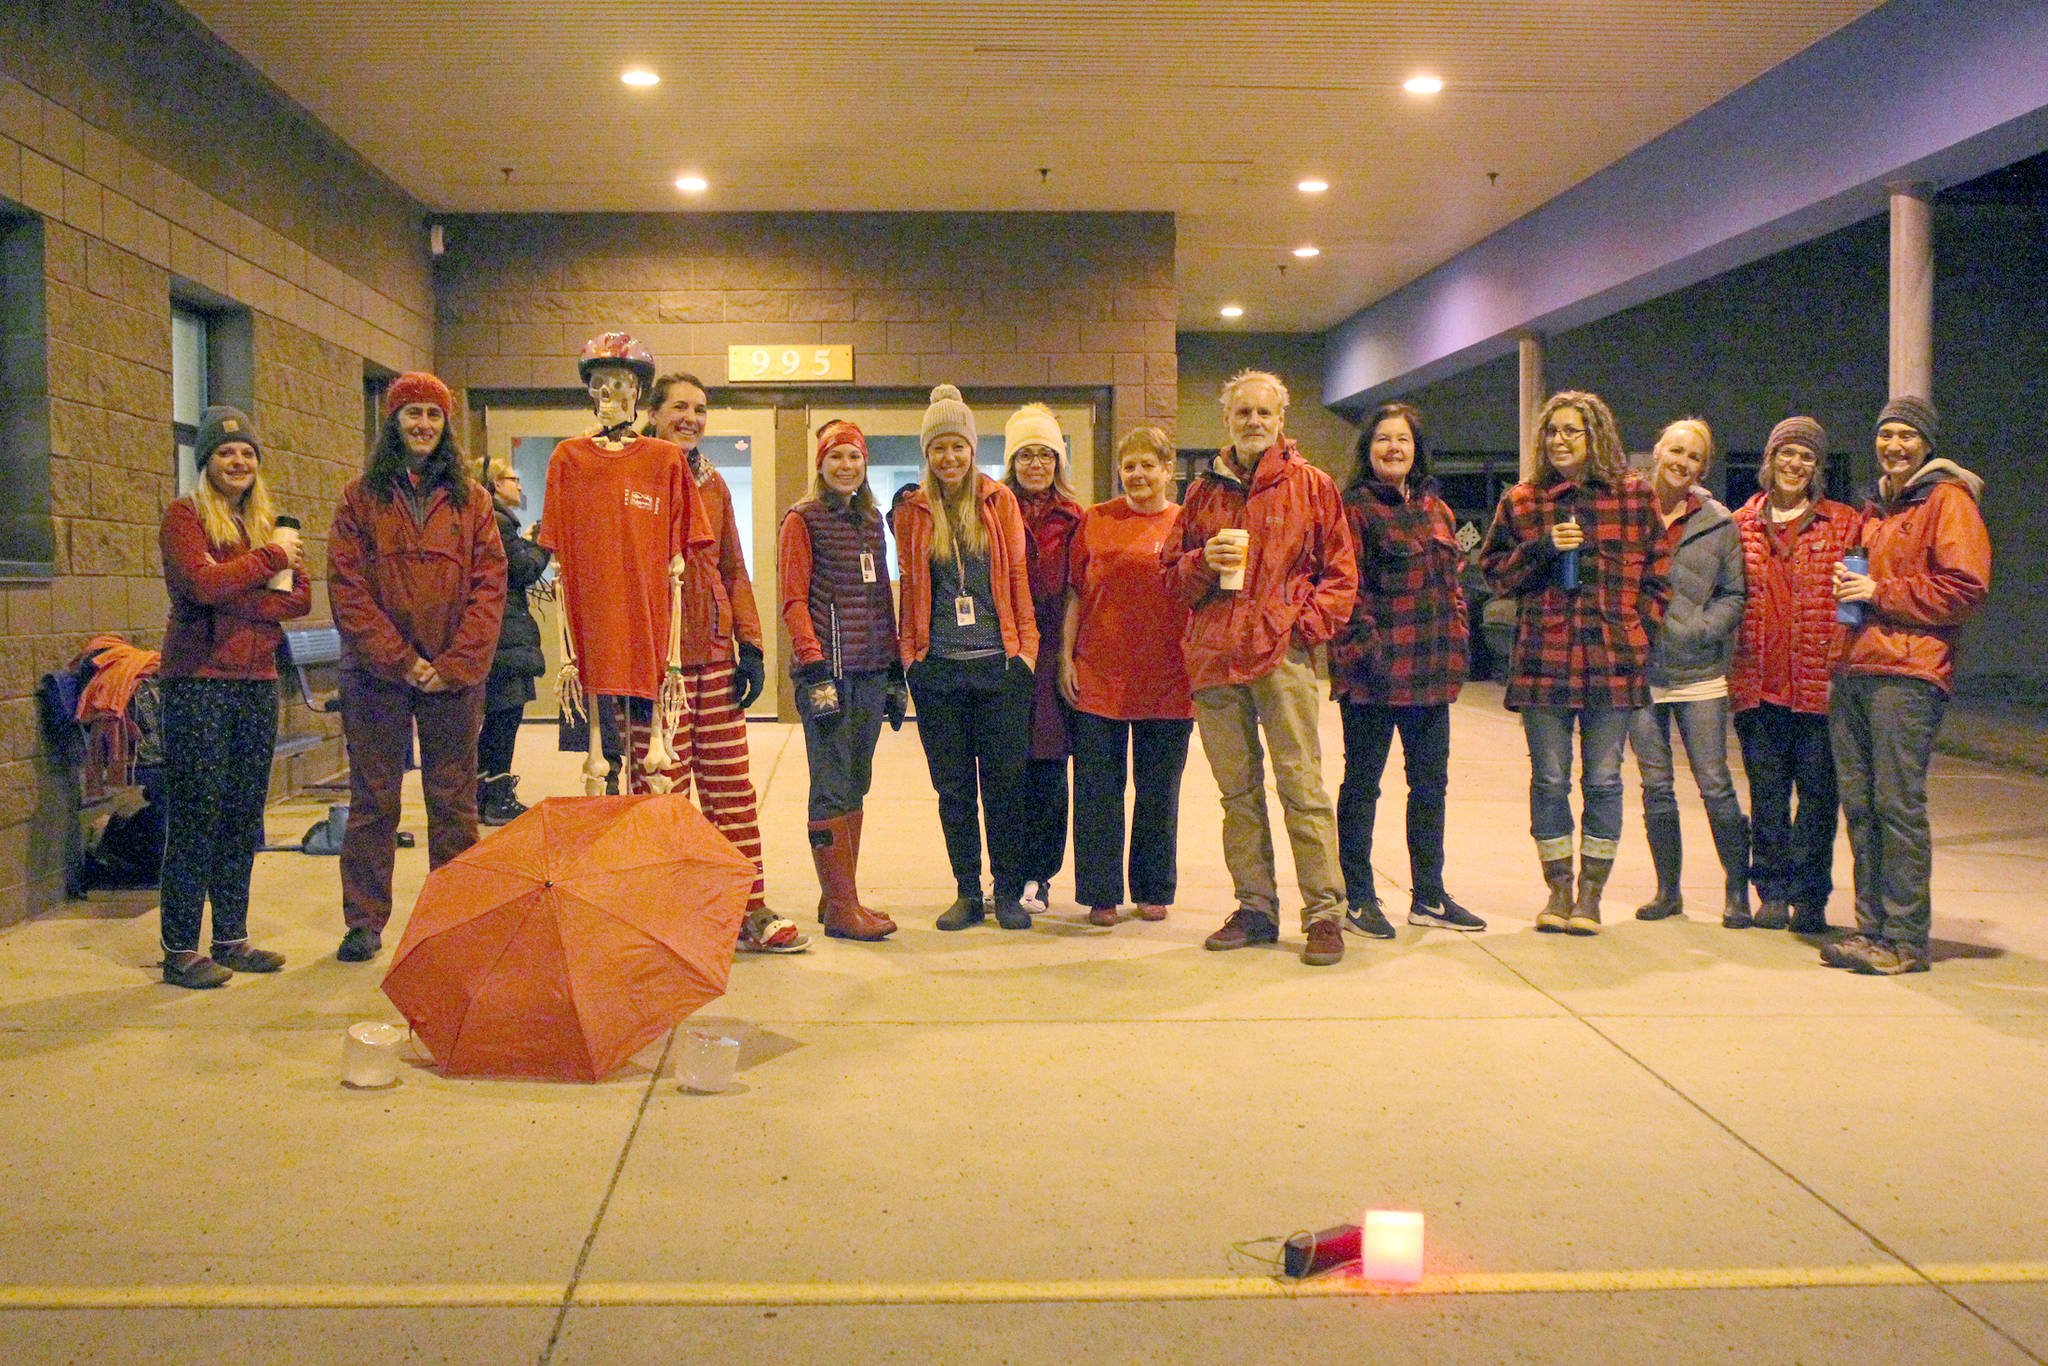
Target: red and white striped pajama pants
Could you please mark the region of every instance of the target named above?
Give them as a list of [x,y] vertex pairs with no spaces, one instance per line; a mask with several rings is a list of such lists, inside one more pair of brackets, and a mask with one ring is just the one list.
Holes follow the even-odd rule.
[[[686,698],[681,722],[669,739],[679,762],[665,772],[674,794],[688,796],[694,776],[697,806],[757,869],[748,909],[763,906],[765,893],[756,795],[750,780],[746,722],[734,696],[734,665],[728,661],[704,666],[684,666],[681,672]],[[639,774],[651,735],[645,727],[629,723],[633,791],[642,790]]]

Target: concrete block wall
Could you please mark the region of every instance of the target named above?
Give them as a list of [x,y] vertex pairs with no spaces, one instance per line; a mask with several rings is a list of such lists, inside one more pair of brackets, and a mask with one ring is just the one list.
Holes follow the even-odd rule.
[[[51,907],[59,898],[73,812],[69,775],[54,768],[37,721],[33,692],[39,676],[68,662],[91,635],[108,631],[150,648],[160,643],[166,607],[155,528],[176,487],[170,382],[170,298],[176,280],[251,315],[253,412],[265,438],[265,474],[284,508],[305,520],[312,564],[324,563],[324,536],[340,486],[358,470],[364,445],[363,389],[366,363],[391,371],[429,365],[433,340],[431,281],[418,209],[367,178],[331,138],[321,195],[339,187],[374,228],[329,234],[340,208],[290,200],[291,177],[320,164],[319,140],[295,121],[305,118],[237,68],[179,45],[196,42],[182,26],[160,29],[157,48],[133,42],[140,5],[29,8],[82,41],[95,23],[117,29],[86,62],[58,61],[34,70],[33,54],[53,47],[49,31],[22,32],[25,10],[0,23],[0,208],[41,217],[53,577],[0,581],[0,925]],[[338,738],[276,768],[273,788],[283,791],[341,766]],[[203,66],[213,92],[256,122],[234,123],[165,73]],[[292,706],[283,727],[333,736],[339,727]],[[192,149],[168,162],[143,149]],[[324,586],[316,589],[314,619],[325,616]]]
[[575,389],[575,356],[588,336],[622,327],[650,346],[665,368],[688,368],[715,386],[723,381],[729,344],[851,344],[856,387],[917,390],[948,381],[970,392],[977,387],[1103,387],[1112,391],[1115,434],[1147,421],[1172,429],[1178,413],[1173,224],[1167,214],[758,214],[479,216],[445,219],[448,253],[435,264],[440,306],[436,353],[444,378],[457,389]]
[[1340,415],[1323,406],[1320,395],[1325,340],[1321,333],[1189,332],[1179,338],[1180,421],[1178,439],[1181,448],[1220,448],[1227,440],[1220,401],[1221,386],[1233,375],[1249,368],[1278,374],[1288,387],[1290,400],[1285,429],[1303,455],[1343,485],[1353,474],[1356,429]]

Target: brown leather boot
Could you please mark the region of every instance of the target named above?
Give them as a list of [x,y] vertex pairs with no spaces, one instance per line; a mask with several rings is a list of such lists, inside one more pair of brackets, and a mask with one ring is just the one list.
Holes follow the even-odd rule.
[[1601,928],[1600,905],[1605,883],[1611,871],[1613,860],[1581,856],[1577,896],[1565,928],[1571,934],[1585,936],[1598,934]]
[[895,923],[860,906],[856,886],[850,814],[823,821],[811,821],[809,828],[814,861],[823,893],[824,909],[823,918],[826,936],[869,942],[881,940],[896,929]]
[[1544,909],[1536,916],[1535,927],[1540,932],[1566,932],[1573,908],[1574,898],[1573,864],[1570,857],[1543,861],[1542,866],[1544,879],[1549,889],[1549,897]]

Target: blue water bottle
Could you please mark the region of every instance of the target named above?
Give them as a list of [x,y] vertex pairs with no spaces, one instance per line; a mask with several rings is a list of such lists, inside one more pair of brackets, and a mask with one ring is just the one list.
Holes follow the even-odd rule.
[[[1837,622],[1852,628],[1860,627],[1864,622],[1866,603],[1859,601],[1838,601],[1835,615]],[[1869,574],[1868,548],[1862,546],[1848,548],[1839,561],[1846,570],[1861,575]]]
[[[1577,548],[1558,552],[1557,579],[1559,586],[1568,591],[1575,591],[1580,587],[1579,568],[1580,552]],[[1560,521],[1576,525],[1576,515],[1566,514]]]

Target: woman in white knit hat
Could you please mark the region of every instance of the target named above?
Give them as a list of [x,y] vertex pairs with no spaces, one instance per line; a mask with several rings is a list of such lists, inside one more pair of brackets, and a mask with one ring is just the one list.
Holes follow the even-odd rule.
[[910,684],[958,894],[936,923],[940,930],[962,930],[986,918],[981,879],[982,817],[985,813],[996,917],[1003,929],[1029,929],[1032,915],[1020,904],[1025,876],[1015,816],[1025,768],[1033,677],[1039,644],[1028,574],[1025,530],[1013,492],[975,469],[977,438],[973,414],[954,386],[934,388],[922,425],[924,479],[894,515],[901,575],[898,618],[899,653]]
[[1067,707],[1058,690],[1058,670],[1050,665],[1059,658],[1067,593],[1069,544],[1084,511],[1069,482],[1066,441],[1050,408],[1033,402],[1018,409],[1005,423],[1005,483],[1017,497],[1026,532],[1027,567],[1041,654],[1049,666],[1037,671],[1031,706],[1023,798],[1019,805],[1025,877],[1024,906],[1029,911],[1045,910],[1051,881],[1065,861],[1070,746]]

